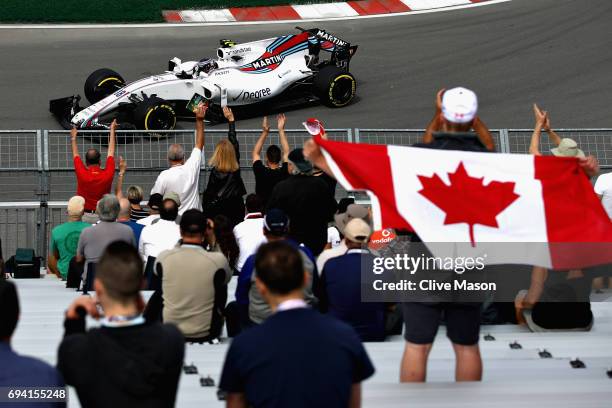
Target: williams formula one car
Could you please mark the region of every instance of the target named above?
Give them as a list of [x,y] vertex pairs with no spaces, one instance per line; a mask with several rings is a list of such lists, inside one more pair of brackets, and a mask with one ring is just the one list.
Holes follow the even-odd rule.
[[193,118],[193,113],[187,110],[188,103],[194,96],[209,102],[208,120],[215,122],[223,121],[221,106],[229,106],[236,110],[249,109],[264,114],[272,107],[283,108],[317,101],[331,107],[343,107],[352,101],[356,92],[356,80],[349,70],[349,63],[357,47],[323,30],[317,29],[304,30],[298,27],[301,33],[240,44],[222,39],[216,57],[184,62],[177,58],[170,59],[168,71],[127,84],[119,74],[107,68],[96,70],[85,80],[84,93],[91,105],[85,108],[79,107],[80,95],[50,101],[50,109],[65,129],[75,126],[81,129],[106,129],[114,118],[124,129],[169,130],[175,127],[177,118]]

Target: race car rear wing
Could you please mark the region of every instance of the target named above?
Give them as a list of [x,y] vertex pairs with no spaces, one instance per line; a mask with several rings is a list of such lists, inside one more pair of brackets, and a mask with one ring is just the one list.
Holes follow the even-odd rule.
[[299,27],[295,27],[302,32],[309,32],[317,41],[317,45],[310,51],[317,56],[320,49],[332,53],[330,61],[340,68],[348,70],[350,61],[356,52],[359,45],[352,45],[348,42],[324,30],[316,28],[306,30],[306,29]]

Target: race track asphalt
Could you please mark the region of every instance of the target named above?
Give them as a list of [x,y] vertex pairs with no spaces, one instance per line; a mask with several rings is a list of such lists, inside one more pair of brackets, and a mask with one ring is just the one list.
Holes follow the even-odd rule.
[[[440,88],[462,85],[475,89],[480,96],[481,116],[490,127],[532,127],[531,103],[536,101],[551,112],[554,127],[612,127],[612,3],[608,0],[514,0],[508,3],[439,13],[356,20],[313,23],[360,46],[351,68],[358,79],[358,101],[343,109],[313,107],[290,113],[288,127],[298,127],[305,117],[316,116],[324,120],[328,127],[423,128],[430,120],[435,92]],[[60,128],[48,112],[48,100],[82,92],[83,82],[90,72],[101,67],[112,67],[129,80],[163,71],[173,56],[188,60],[214,54],[221,37],[243,42],[293,32],[294,23],[248,26],[85,29],[0,29],[0,129]],[[243,127],[258,127],[259,119],[242,122]]]

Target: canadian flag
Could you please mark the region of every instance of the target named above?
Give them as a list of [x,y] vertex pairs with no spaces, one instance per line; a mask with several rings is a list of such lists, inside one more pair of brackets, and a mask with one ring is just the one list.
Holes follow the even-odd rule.
[[612,224],[576,159],[525,155],[482,153],[397,146],[357,144],[331,141],[315,137],[336,179],[348,190],[365,190],[371,198],[375,229],[390,228],[409,229],[415,231],[435,256],[484,256],[488,264],[508,263],[537,265],[555,269],[572,269],[612,262]]

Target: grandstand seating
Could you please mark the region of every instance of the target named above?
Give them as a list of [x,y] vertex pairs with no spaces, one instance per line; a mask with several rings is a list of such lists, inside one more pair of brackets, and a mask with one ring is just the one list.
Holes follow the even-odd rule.
[[[364,384],[363,406],[380,408],[391,407],[510,407],[525,406],[552,407],[602,407],[612,403],[612,381],[606,373],[612,366],[612,302],[593,302],[595,325],[590,333],[532,333],[522,327],[509,325],[482,327],[481,337],[490,333],[496,340],[480,341],[484,364],[484,378],[482,383],[454,383],[454,355],[450,344],[441,329],[430,357],[427,384],[398,384],[399,365],[403,349],[403,339],[395,337],[384,343],[367,343],[366,347],[376,367],[376,374]],[[38,280],[14,280],[18,286],[22,309],[21,318],[12,344],[19,353],[35,356],[52,364],[56,363],[56,352],[63,333],[63,311],[78,293],[65,288],[54,276]],[[217,385],[228,344],[227,340],[218,345],[187,345],[185,363],[198,367],[198,375],[182,375],[177,398],[177,407],[221,407],[225,404],[217,399],[217,387],[201,387],[199,378],[210,376]],[[587,367],[580,369],[571,367],[570,361],[578,357]],[[71,389],[69,408],[79,406],[76,394]],[[538,352],[543,349],[549,351],[553,358],[542,358]],[[522,345],[522,349],[512,349],[508,346],[515,341]],[[612,292],[598,296],[612,300]],[[232,298],[235,281],[229,291]],[[144,292],[146,299],[152,292]],[[91,320],[88,325],[96,324]]]

